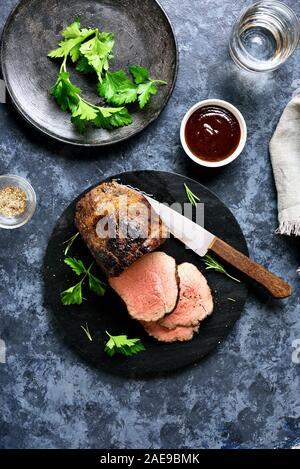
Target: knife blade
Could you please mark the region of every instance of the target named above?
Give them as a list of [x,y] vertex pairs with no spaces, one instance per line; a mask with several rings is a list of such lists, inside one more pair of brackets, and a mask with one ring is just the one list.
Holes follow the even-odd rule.
[[201,226],[177,211],[165,204],[160,203],[151,197],[144,195],[153,209],[173,236],[183,242],[189,248],[202,257],[206,255],[209,250],[213,252],[220,258],[262,286],[275,298],[286,298],[290,296],[292,292],[291,286],[281,278],[272,273],[262,266],[240,252]]
[[146,196],[147,199],[156,213],[175,238],[176,238],[183,242],[187,247],[191,249],[197,254],[202,257],[206,255],[215,238],[215,236],[201,226],[175,210],[164,204],[160,203],[148,196]]

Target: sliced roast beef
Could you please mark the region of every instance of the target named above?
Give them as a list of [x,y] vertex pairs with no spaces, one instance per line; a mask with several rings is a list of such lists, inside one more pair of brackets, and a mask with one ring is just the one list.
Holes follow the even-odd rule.
[[107,276],[117,276],[130,265],[145,254],[151,252],[162,244],[167,236],[167,230],[158,217],[153,211],[149,203],[142,194],[128,187],[114,181],[112,182],[102,183],[84,195],[77,203],[75,217],[75,223],[79,232],[99,265]]
[[126,269],[122,274],[117,277],[110,277],[109,282],[112,288],[116,291],[126,304],[129,313],[134,319],[145,321],[156,321],[172,311],[176,305],[178,294],[178,285],[177,268],[175,260],[163,252],[153,252],[144,256]]
[[180,287],[179,299],[176,307],[174,311],[159,321],[160,325],[173,330],[179,326],[191,327],[189,326],[195,326],[201,321],[205,319],[213,310],[213,301],[210,289],[205,278],[197,268],[197,267],[189,263],[184,263],[178,266],[179,285]]
[[192,339],[195,332],[198,332],[199,326],[193,327],[184,327],[178,326],[173,329],[169,329],[162,326],[157,322],[151,322],[149,323],[145,323],[143,324],[146,331],[149,335],[155,338],[159,341],[169,343],[177,341],[188,341]]

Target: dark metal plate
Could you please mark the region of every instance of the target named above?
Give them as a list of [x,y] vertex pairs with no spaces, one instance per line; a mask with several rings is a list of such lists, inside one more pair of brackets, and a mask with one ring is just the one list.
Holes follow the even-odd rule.
[[[123,141],[140,132],[158,117],[172,93],[177,73],[177,51],[175,37],[169,21],[163,10],[155,0],[46,0],[22,0],[8,18],[2,37],[1,58],[3,76],[9,93],[15,106],[28,122],[44,133],[63,142],[88,146],[102,146]],[[68,113],[61,112],[54,99],[49,94],[50,87],[55,83],[60,61],[51,61],[47,56],[48,52],[57,47],[61,31],[79,15],[84,27],[98,27],[102,30],[115,32],[116,43],[114,51],[115,57],[111,65],[111,70],[126,69],[131,64],[138,64],[149,68],[152,77],[166,80],[168,85],[160,88],[157,94],[142,111],[134,107],[130,110],[135,121],[130,126],[112,130],[90,129],[82,136],[72,124]],[[81,88],[85,97],[95,103],[99,102],[96,92],[96,79],[74,72],[70,68],[73,82]]]

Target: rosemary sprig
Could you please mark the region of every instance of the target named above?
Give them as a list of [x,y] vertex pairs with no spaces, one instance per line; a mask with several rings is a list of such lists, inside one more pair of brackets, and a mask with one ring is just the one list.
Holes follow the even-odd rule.
[[93,340],[91,334],[89,330],[89,329],[87,322],[85,326],[82,325],[80,326],[83,330],[88,338],[92,343]]
[[68,253],[74,242],[78,236],[79,234],[79,232],[77,232],[77,233],[63,243],[63,244],[67,244],[66,248],[65,249],[64,254],[66,257]]
[[190,188],[184,182],[184,186],[186,193],[187,197],[189,201],[192,205],[197,206],[197,203],[200,202],[200,198],[192,192]]
[[232,276],[226,271],[224,267],[211,256],[207,254],[203,258],[203,260],[206,266],[206,270],[214,270],[225,275],[235,281],[239,283],[241,283],[240,280]]

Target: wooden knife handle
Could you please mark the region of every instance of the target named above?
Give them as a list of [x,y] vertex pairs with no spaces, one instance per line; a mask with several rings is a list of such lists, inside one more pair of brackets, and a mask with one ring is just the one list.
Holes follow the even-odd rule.
[[290,296],[292,292],[292,288],[289,284],[249,258],[226,243],[218,238],[215,239],[210,248],[217,256],[249,277],[265,288],[274,298],[286,298]]

